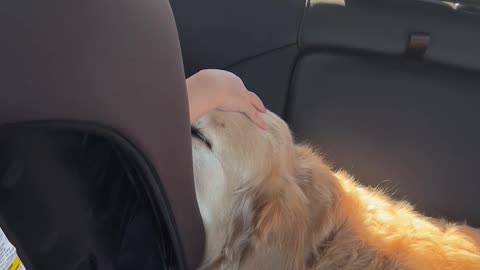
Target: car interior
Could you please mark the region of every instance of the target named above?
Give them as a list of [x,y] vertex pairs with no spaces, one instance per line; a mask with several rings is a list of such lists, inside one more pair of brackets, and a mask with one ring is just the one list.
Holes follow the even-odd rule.
[[345,169],[366,185],[386,189],[394,198],[409,201],[423,214],[480,228],[480,179],[478,175],[480,144],[480,2],[476,0],[250,0],[235,1],[215,0],[86,0],[78,2],[55,1],[9,0],[1,3],[0,16],[4,40],[0,46],[1,65],[0,92],[0,226],[28,270],[57,269],[73,270],[134,269],[195,269],[202,260],[205,238],[194,190],[185,78],[203,69],[226,69],[241,77],[248,89],[256,93],[269,109],[287,121],[297,141],[314,145],[334,168]]
[[194,1],[178,0],[171,2],[177,23],[187,76],[206,68],[225,68],[240,76],[248,88],[259,95],[269,109],[286,119],[298,141],[312,143],[337,168],[347,169],[363,183],[388,189],[399,199],[406,199],[428,215],[447,218],[480,227],[480,213],[477,192],[480,187],[476,174],[477,154],[480,149],[479,139],[480,65],[480,12],[473,0],[468,4],[450,3],[445,1],[393,0],[312,0],[307,2],[294,0],[222,1]]

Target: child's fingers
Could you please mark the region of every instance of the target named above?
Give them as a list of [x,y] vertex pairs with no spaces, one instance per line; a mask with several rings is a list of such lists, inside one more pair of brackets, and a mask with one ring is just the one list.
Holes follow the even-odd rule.
[[266,129],[267,127],[267,126],[263,120],[261,118],[257,109],[252,106],[250,106],[250,107],[245,113],[257,126],[263,129]]
[[263,103],[259,97],[254,93],[250,91],[248,93],[250,102],[251,102],[255,109],[261,112],[266,112],[266,109]]

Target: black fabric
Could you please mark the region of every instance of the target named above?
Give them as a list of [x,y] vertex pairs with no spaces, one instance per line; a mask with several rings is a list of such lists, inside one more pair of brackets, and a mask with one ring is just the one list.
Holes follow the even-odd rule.
[[3,129],[0,136],[0,226],[14,244],[21,259],[28,269],[103,270],[144,269],[168,269],[176,265],[171,239],[164,223],[156,228],[151,209],[137,185],[140,177],[135,172],[135,162],[124,164],[125,154],[107,139],[81,131],[52,129],[37,127],[11,127],[7,130]]
[[137,211],[126,229],[126,233],[119,251],[115,270],[132,270],[136,269],[149,270],[167,270],[171,267],[175,270],[174,266],[166,266],[164,259],[155,252],[158,248],[158,235],[152,227],[147,215],[141,211]]
[[312,49],[326,47],[347,49],[396,55],[401,55],[405,53],[410,35],[414,32],[428,33],[431,37],[431,43],[425,54],[425,59],[462,68],[480,70],[480,54],[478,50],[480,46],[480,15],[474,15],[456,11],[450,6],[412,0],[322,0],[318,1],[309,1],[300,37],[300,43],[306,49]]
[[289,122],[299,140],[311,141],[336,167],[348,170],[363,183],[372,186],[388,187],[388,191],[397,198],[408,200],[427,214],[461,222],[465,220],[471,225],[480,226],[479,196],[480,182],[477,170],[480,150],[480,74],[458,71],[418,62],[386,57],[345,55],[330,53],[316,53],[302,57],[296,68],[288,115]]

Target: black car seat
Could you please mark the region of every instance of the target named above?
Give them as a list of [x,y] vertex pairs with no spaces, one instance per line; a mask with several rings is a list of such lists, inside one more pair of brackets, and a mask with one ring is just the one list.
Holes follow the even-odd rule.
[[192,176],[190,138],[185,80],[176,28],[168,1],[128,0],[111,1],[99,0],[71,1],[52,1],[14,0],[0,3],[0,23],[3,37],[0,47],[0,176],[0,227],[27,270],[56,269],[60,270],[127,269],[194,269],[203,255],[204,232],[196,201]]

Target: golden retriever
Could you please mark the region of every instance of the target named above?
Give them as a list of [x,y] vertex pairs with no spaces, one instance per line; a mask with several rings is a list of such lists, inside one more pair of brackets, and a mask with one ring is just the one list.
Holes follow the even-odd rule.
[[342,172],[334,172],[311,147],[294,143],[289,129],[285,122],[269,111],[263,117],[268,126],[267,130],[258,129],[243,114],[213,111],[200,119],[192,127],[192,144],[196,193],[207,236],[205,260],[202,269],[271,269],[280,270],[329,269],[397,269],[416,270],[445,269],[480,270],[480,231],[467,226],[454,224],[420,215],[406,202],[394,201],[381,191],[362,186],[350,176]]

